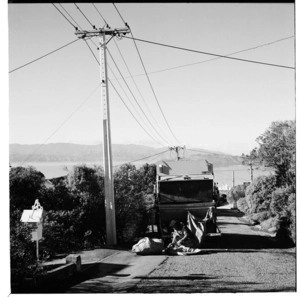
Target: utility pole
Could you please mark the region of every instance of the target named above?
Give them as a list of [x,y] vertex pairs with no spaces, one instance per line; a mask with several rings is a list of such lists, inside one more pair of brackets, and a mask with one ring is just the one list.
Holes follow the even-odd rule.
[[107,44],[110,40],[106,41],[106,35],[116,36],[117,35],[126,34],[130,32],[129,28],[120,28],[118,29],[105,28],[87,31],[76,31],[75,34],[80,38],[90,38],[95,36],[99,37],[99,44],[100,68],[101,93],[102,105],[103,133],[103,145],[104,179],[105,201],[106,227],[106,246],[117,245],[115,212],[114,191],[113,171],[112,160],[111,138],[110,115],[109,96],[108,87],[107,64],[106,50]]
[[250,182],[253,183],[253,170],[252,163],[250,160],[249,164],[250,174]]
[[177,156],[176,159],[178,162],[180,160],[179,153],[180,149],[184,150],[185,148],[185,146],[182,147],[178,146],[173,146],[175,147],[170,147],[168,148],[172,151],[173,149],[175,151]]
[[234,171],[232,173],[232,186],[234,189],[235,184],[235,180]]

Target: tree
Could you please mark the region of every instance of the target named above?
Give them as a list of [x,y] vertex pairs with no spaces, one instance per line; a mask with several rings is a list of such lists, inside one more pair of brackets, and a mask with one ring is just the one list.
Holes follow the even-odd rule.
[[147,170],[137,170],[135,166],[128,163],[121,166],[114,172],[115,196],[115,202],[118,240],[122,242],[131,240],[143,233],[147,226],[147,217],[144,199],[144,194],[142,190],[145,186],[143,181],[146,175]]
[[296,160],[296,125],[295,121],[278,121],[272,123],[270,127],[262,135],[257,138],[257,142],[259,143],[258,156],[266,165],[274,168],[277,179],[277,186],[286,186],[291,184],[295,184],[296,168],[295,164]]
[[33,167],[29,165],[29,167],[10,167],[9,177],[10,197],[10,201],[11,215],[14,210],[19,210],[30,209],[34,203],[36,199],[41,199],[45,190],[45,179],[44,175]]

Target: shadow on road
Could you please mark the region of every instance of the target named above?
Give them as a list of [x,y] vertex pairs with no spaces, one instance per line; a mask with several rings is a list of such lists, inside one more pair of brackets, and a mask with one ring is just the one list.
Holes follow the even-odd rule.
[[[59,284],[53,286],[53,285],[47,288],[44,288],[44,292],[51,293],[61,293],[65,292],[68,288],[79,285],[81,283],[89,280],[92,283],[84,283],[84,287],[78,288],[78,292],[89,292],[89,288],[93,287],[93,280],[98,278],[107,276],[116,277],[125,277],[129,276],[117,273],[129,265],[114,264],[106,263],[90,263],[88,264],[82,264],[82,270],[74,276],[70,278]],[[106,292],[107,290],[111,290],[111,286],[108,286],[103,283],[103,291],[98,287],[97,292]],[[91,292],[96,292],[92,290]],[[99,286],[99,282],[97,282]]]
[[220,217],[228,216],[233,217],[243,217],[244,215],[244,213],[238,210],[234,209],[217,209],[217,216]]
[[276,238],[257,235],[232,234],[228,233],[224,233],[216,240],[207,240],[204,244],[203,248],[218,249],[245,249],[243,250],[252,249],[256,250],[265,249],[284,249],[293,247],[291,243],[285,241],[281,241]]
[[[235,249],[248,250],[273,249],[284,249],[294,247],[294,244],[288,239],[284,240],[273,237],[266,233],[263,233],[260,235],[233,233],[224,233],[219,237],[207,238],[204,244],[203,248],[218,249]],[[237,210],[231,209],[217,209],[217,215],[219,218],[224,217],[232,217],[241,218],[245,214]],[[223,222],[218,222],[218,225],[244,225],[253,226],[246,222],[233,222],[224,220]]]

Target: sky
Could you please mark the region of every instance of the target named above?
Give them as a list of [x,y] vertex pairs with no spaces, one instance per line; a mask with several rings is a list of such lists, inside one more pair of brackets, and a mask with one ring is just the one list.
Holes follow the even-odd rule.
[[[149,84],[133,40],[122,38],[108,43],[108,76],[125,103],[151,137],[141,128],[110,84],[109,91],[112,143],[131,143],[161,146],[180,145],[215,150],[235,155],[248,154],[257,144],[255,139],[267,130],[273,121],[295,120],[295,69],[271,66],[222,58],[216,59],[212,56],[136,41],[137,46],[151,83]],[[214,54],[225,55],[241,51],[231,57],[285,66],[295,67],[295,24],[293,4],[268,3],[262,4],[164,3],[116,3],[117,7],[124,20],[128,23],[135,38]],[[102,142],[102,110],[100,89],[95,90],[100,82],[100,67],[84,41],[80,40],[52,54],[9,74],[9,143],[34,144],[63,142],[85,144],[96,144]],[[77,39],[73,26],[50,4],[8,4],[9,72]],[[124,23],[112,3],[94,3],[111,28],[123,28]],[[103,28],[104,22],[92,3],[79,3],[78,6],[93,25]],[[83,30],[92,30],[91,26],[74,4],[61,4]],[[99,40],[95,37],[88,44],[98,59],[99,53],[96,48]],[[75,24],[62,8],[56,4],[69,20]],[[130,75],[120,54],[119,49],[130,71]],[[145,112],[140,112],[136,100]],[[121,79],[120,70],[127,84]],[[151,122],[145,118],[144,113]]]

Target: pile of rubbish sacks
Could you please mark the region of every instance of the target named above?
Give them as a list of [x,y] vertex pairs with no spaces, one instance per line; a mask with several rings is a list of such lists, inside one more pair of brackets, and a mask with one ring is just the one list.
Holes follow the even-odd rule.
[[187,217],[187,223],[185,224],[181,222],[175,221],[175,220],[171,222],[170,227],[173,228],[172,237],[172,241],[166,248],[163,239],[151,238],[147,237],[143,238],[136,244],[132,248],[132,252],[133,252],[139,255],[155,255],[159,254],[178,255],[183,255],[199,253],[202,252],[200,248],[205,240],[206,232],[206,219],[202,222],[198,221],[189,211]]

